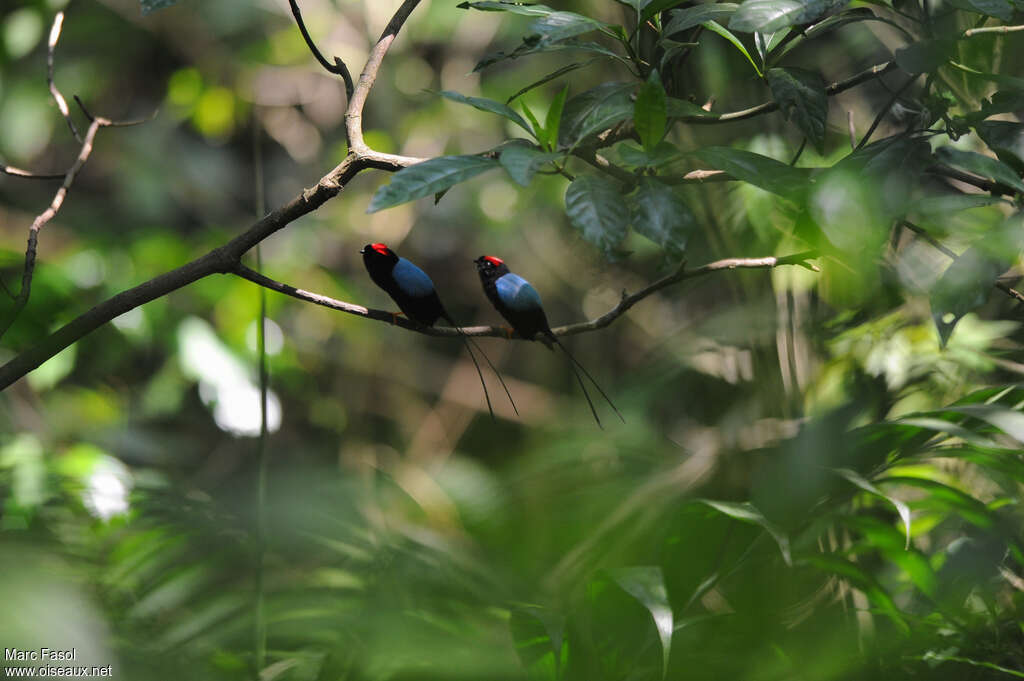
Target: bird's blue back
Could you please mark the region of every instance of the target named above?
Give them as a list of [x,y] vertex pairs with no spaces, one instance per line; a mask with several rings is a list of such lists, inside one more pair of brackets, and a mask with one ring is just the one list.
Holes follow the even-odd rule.
[[435,289],[432,281],[426,273],[407,259],[400,257],[392,269],[392,275],[402,292],[411,297],[424,297],[433,293]]
[[508,273],[497,279],[495,283],[498,297],[507,308],[514,311],[526,311],[543,308],[540,296],[528,281],[516,274]]

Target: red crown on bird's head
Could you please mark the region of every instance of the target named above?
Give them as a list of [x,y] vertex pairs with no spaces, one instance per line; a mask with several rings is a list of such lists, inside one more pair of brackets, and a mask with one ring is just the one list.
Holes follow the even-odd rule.
[[492,265],[497,266],[504,264],[503,260],[494,256],[484,256],[483,259],[491,263]]
[[382,255],[388,255],[390,250],[386,244],[377,242],[370,245],[371,249],[378,253]]

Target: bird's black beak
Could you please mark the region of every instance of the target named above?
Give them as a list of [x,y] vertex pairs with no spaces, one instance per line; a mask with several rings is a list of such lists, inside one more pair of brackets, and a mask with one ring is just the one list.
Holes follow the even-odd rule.
[[360,249],[359,253],[361,254],[365,254],[365,247],[364,247]]

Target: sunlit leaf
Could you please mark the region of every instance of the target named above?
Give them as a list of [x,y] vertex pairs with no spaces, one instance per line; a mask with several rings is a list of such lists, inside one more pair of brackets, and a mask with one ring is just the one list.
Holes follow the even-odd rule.
[[607,571],[612,580],[644,606],[650,614],[657,629],[661,643],[663,664],[662,673],[663,678],[667,671],[673,631],[673,613],[669,602],[662,570],[657,566],[613,568]]
[[519,605],[512,608],[509,620],[509,628],[518,656],[532,679],[548,681],[555,681],[560,678],[565,655],[568,651],[568,641],[564,638],[565,622],[564,616],[541,607],[528,605]]
[[469,105],[479,110],[499,115],[515,123],[527,132],[533,135],[533,131],[523,117],[506,105],[496,101],[484,98],[466,96],[456,92],[450,91],[440,91],[440,95],[450,100]]
[[554,149],[558,145],[559,132],[563,111],[569,88],[565,86],[554,99],[548,110],[545,121],[544,132],[545,139],[549,149]]
[[791,552],[789,538],[785,531],[770,521],[750,502],[729,502],[700,499],[697,502],[708,506],[734,519],[758,525],[768,532],[776,542],[784,560],[788,566],[792,564]]
[[537,36],[542,43],[555,43],[587,33],[607,28],[606,24],[590,17],[566,11],[557,11],[549,14],[531,24],[528,30],[529,34]]
[[379,188],[372,198],[367,212],[372,213],[417,199],[436,194],[454,185],[465,181],[483,172],[498,167],[498,161],[480,156],[445,156],[426,161],[403,169],[393,175],[390,183]]
[[739,5],[734,3],[706,3],[670,12],[670,20],[663,29],[662,34],[667,37],[702,24],[707,21],[723,21],[735,12]]
[[1024,413],[1017,411],[993,405],[955,405],[946,408],[946,410],[964,414],[983,420],[1012,437],[1024,445]]
[[848,4],[849,0],[747,0],[742,3],[729,22],[729,27],[737,31],[770,33],[789,26],[809,23]]
[[713,32],[721,36],[727,40],[739,51],[743,54],[754,69],[758,76],[762,75],[761,69],[751,56],[741,40],[725,27],[714,21],[706,21],[701,24],[704,28]]
[[580,175],[570,184],[565,195],[566,212],[570,221],[581,233],[584,239],[599,248],[607,256],[611,256],[625,237],[629,222],[629,214],[627,204],[615,183],[602,177],[594,175]]
[[835,472],[859,488],[869,493],[884,499],[894,506],[897,511],[904,526],[905,532],[905,548],[909,548],[911,535],[911,517],[909,507],[902,501],[890,495],[886,495],[867,479],[854,470],[845,468],[837,468]]

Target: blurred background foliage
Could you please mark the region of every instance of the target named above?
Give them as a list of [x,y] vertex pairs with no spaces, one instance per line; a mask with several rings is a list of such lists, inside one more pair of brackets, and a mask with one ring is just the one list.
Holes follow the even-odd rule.
[[[596,428],[562,358],[530,343],[481,340],[518,399],[519,418],[498,398],[490,421],[472,367],[457,341],[426,337],[268,293],[269,430],[264,569],[267,651],[261,679],[986,679],[1024,676],[1024,541],[1019,504],[1024,481],[1020,304],[990,287],[1018,258],[1021,228],[1016,204],[924,171],[936,162],[989,176],[971,153],[1004,160],[1002,182],[1019,182],[1022,34],[987,34],[947,44],[966,28],[1024,21],[1021,2],[919,2],[788,3],[877,16],[799,40],[780,62],[833,83],[902,53],[905,69],[927,72],[899,94],[907,75],[897,70],[828,98],[826,119],[808,112],[813,92],[781,113],[716,124],[674,123],[664,164],[653,141],[636,138],[602,153],[628,174],[669,181],[695,169],[724,167],[744,182],[672,183],[673,202],[683,205],[660,245],[632,232],[603,253],[565,214],[566,177],[541,173],[525,186],[494,171],[433,197],[366,214],[385,173],[362,173],[333,201],[274,235],[261,247],[266,274],[304,289],[381,309],[391,305],[365,274],[357,251],[368,241],[385,241],[431,273],[450,312],[465,324],[495,324],[470,260],[482,253],[499,255],[539,288],[553,325],[593,318],[679,263],[820,250],[820,274],[795,267],[720,273],[662,290],[606,329],[572,338],[569,346],[612,395],[627,419]],[[253,679],[259,410],[257,367],[258,290],[246,280],[217,275],[133,310],[59,354],[0,396],[0,639],[5,647],[75,647],[85,664],[113,664],[116,679]],[[314,63],[283,0],[246,3],[188,0],[143,16],[136,0],[14,0],[0,9],[0,160],[39,172],[63,172],[78,151],[46,89],[46,35],[56,10],[67,12],[54,75],[64,94],[79,94],[94,113],[121,120],[159,114],[138,128],[105,129],[60,214],[43,230],[32,298],[0,346],[3,362],[97,302],[208,251],[244,229],[255,218],[254,141],[264,161],[267,206],[279,205],[314,183],[345,156],[343,86]],[[367,141],[376,150],[426,157],[482,152],[524,133],[511,122],[437,95],[440,90],[501,101],[560,67],[585,64],[521,96],[540,122],[556,102],[609,82],[656,82],[627,58],[590,60],[595,54],[549,50],[473,70],[487,54],[516,49],[536,17],[461,9],[454,0],[430,0],[416,10],[385,61],[363,117]],[[735,31],[751,60],[713,28],[694,24],[665,43],[674,14],[657,12],[634,43],[639,53],[665,56],[658,86],[691,115],[739,110],[782,96],[758,77],[763,52],[788,36]],[[304,0],[303,13],[322,51],[358,70],[398,0]],[[51,200],[57,183],[0,176],[0,274],[9,288],[18,281],[28,224]],[[637,7],[686,8],[695,4],[579,0],[552,5],[634,31]],[[849,126],[858,140],[888,107],[868,147],[850,157]],[[962,256],[964,273],[943,276],[952,261],[931,240]],[[937,330],[960,317],[944,348]],[[719,2],[719,28],[736,6]],[[624,54],[614,36],[593,41]],[[586,164],[572,160],[571,173],[589,177]],[[878,158],[906,143],[894,163]]]

